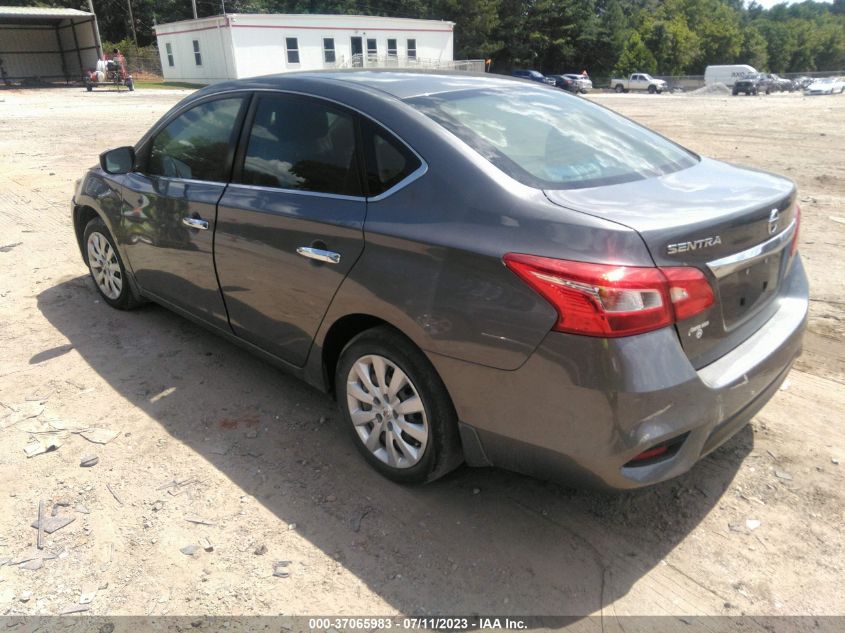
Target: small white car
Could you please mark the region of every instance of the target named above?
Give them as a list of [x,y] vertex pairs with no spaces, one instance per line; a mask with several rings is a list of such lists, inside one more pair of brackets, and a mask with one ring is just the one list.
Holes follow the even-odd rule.
[[845,78],[839,77],[829,77],[815,80],[804,89],[804,94],[809,96],[831,94],[842,94],[845,90]]
[[593,84],[591,80],[588,76],[576,74],[566,74],[562,76],[569,79],[577,86],[578,92],[583,93],[587,93],[593,89]]

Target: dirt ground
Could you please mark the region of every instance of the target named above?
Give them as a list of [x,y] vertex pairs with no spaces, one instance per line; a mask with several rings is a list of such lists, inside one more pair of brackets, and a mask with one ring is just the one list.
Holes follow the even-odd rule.
[[[68,211],[74,182],[104,149],[133,142],[186,92],[150,90],[119,94],[71,89],[0,90],[0,564],[0,614],[56,614],[82,606],[91,614],[601,614],[604,626],[618,615],[845,614],[845,463],[845,294],[843,290],[845,221],[845,97],[718,97],[606,95],[591,97],[708,156],[787,174],[798,183],[803,214],[800,248],[812,282],[812,312],[804,353],[782,389],[745,430],[683,477],[647,490],[623,494],[579,491],[492,469],[461,469],[438,483],[417,489],[390,484],[366,466],[340,430],[333,401],[182,318],[153,305],[131,313],[113,311],[99,300],[74,242]],[[45,550],[35,550],[39,501],[45,500],[45,514],[75,519],[45,538]],[[57,450],[28,458],[23,449],[51,429],[62,444]],[[93,443],[74,430],[100,427],[117,433],[108,444]],[[284,578],[273,575],[275,561],[289,561]],[[87,455],[100,458],[93,468],[79,467]],[[179,550],[200,545],[192,556]]]

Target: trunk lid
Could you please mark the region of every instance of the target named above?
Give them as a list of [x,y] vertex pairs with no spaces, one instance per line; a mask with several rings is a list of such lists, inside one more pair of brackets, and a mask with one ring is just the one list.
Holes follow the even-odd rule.
[[738,167],[705,158],[693,167],[664,176],[604,187],[545,191],[548,198],[558,205],[619,223],[640,233],[657,266],[695,266],[704,272],[714,290],[715,304],[705,312],[677,324],[678,336],[694,366],[701,367],[728,352],[760,327],[774,312],[773,302],[787,268],[795,210],[795,186],[789,179],[762,172]]

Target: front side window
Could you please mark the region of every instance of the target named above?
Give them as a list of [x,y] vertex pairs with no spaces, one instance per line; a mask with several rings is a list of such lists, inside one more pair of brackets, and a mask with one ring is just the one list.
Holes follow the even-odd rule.
[[386,191],[403,180],[420,167],[420,160],[403,144],[391,134],[367,119],[362,125],[362,134],[366,166],[367,192],[369,196],[376,196]]
[[354,115],[321,101],[297,97],[262,97],[258,104],[248,139],[241,179],[243,184],[334,194],[360,196],[362,192],[357,160],[355,122]]
[[326,63],[333,64],[336,62],[336,58],[334,38],[323,38],[324,52],[324,60]]
[[416,59],[417,55],[416,39],[407,39],[407,54],[408,58],[412,59]]
[[508,175],[527,185],[544,189],[562,189],[609,185],[668,174],[694,165],[698,161],[695,155],[653,132],[609,110],[561,92],[520,86],[519,91],[489,89],[469,90],[412,98],[408,102],[451,132]]
[[377,57],[377,39],[367,39],[367,49],[368,57],[373,59]]
[[174,66],[174,58],[172,52],[172,48],[171,43],[166,43],[166,54],[169,68]]
[[294,37],[285,38],[287,57],[287,62],[290,64],[300,64],[300,59],[298,47],[298,39]]
[[197,106],[179,116],[158,133],[152,143],[146,171],[148,175],[219,182],[226,180],[225,167],[225,158],[228,154],[239,112],[243,102],[243,98],[230,98],[208,102]]
[[198,40],[193,40],[193,49],[195,58],[195,62],[197,66],[202,66],[202,58],[200,50],[200,45]]

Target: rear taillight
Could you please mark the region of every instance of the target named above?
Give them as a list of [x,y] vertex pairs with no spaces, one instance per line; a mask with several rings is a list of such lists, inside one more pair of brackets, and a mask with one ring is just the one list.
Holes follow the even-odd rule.
[[505,265],[551,303],[558,311],[558,319],[554,327],[557,331],[604,337],[620,337],[659,329],[697,314],[714,303],[712,289],[701,271],[692,267],[657,268],[618,266],[569,261],[521,254],[509,253],[503,258]]
[[796,202],[795,209],[795,214],[794,219],[795,225],[793,237],[790,252],[790,257],[794,256],[798,250],[798,242],[801,218],[801,210],[800,206]]

